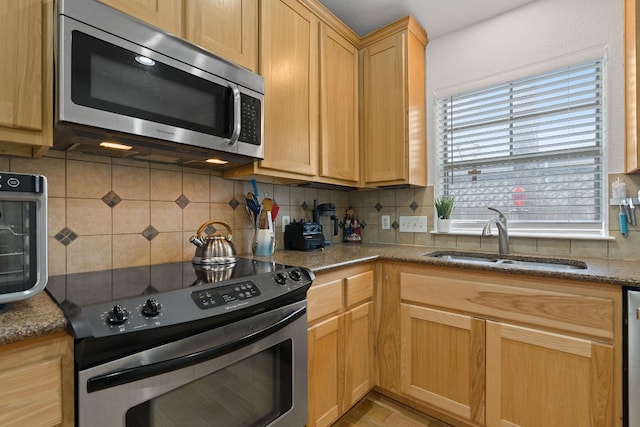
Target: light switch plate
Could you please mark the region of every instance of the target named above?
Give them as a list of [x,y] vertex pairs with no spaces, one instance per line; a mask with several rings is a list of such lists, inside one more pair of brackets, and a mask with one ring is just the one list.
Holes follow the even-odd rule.
[[381,218],[381,229],[385,230],[389,230],[390,228],[390,216],[388,215],[382,215]]
[[427,216],[400,216],[399,219],[400,226],[399,231],[402,232],[406,232],[427,233]]

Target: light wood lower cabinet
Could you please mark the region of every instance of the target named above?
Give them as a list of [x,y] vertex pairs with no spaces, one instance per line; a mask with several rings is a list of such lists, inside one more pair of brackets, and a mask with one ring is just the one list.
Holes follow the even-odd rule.
[[459,425],[503,427],[552,425],[605,427],[621,425],[622,400],[621,343],[621,293],[619,287],[604,284],[476,271],[470,272],[447,268],[387,262],[383,267],[376,302],[380,308],[376,316],[378,380],[381,390],[435,416]]
[[371,265],[343,269],[319,275],[308,293],[308,318],[310,326],[308,332],[309,415],[308,426],[329,426],[373,388],[373,360],[374,356],[373,343],[373,271]]
[[410,396],[480,424],[484,423],[484,388],[485,366],[484,359],[485,321],[468,316],[436,310],[408,304],[401,304],[401,391]]
[[491,426],[613,426],[613,374],[614,352],[612,346],[585,339],[502,323],[487,321],[487,347],[486,356],[487,372],[486,395],[486,425]]
[[0,426],[7,427],[38,426],[42,427],[57,426],[74,426],[74,391],[73,342],[71,337],[64,334],[58,334],[53,336],[30,340],[0,347]]

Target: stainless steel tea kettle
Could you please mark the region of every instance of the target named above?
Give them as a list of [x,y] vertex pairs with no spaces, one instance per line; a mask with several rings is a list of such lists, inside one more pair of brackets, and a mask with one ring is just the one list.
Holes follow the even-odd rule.
[[[195,255],[192,260],[192,264],[229,264],[237,262],[236,250],[232,242],[232,231],[229,225],[220,221],[207,221],[199,227],[196,234],[189,239],[196,247]],[[219,224],[225,227],[228,235],[224,236],[217,234],[218,230],[212,225]],[[212,232],[207,235],[206,230],[212,226]]]

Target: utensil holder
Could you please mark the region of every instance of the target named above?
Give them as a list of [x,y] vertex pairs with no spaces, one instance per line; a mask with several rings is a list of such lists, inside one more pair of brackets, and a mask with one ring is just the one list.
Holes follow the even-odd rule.
[[253,254],[257,256],[272,256],[275,249],[275,237],[271,230],[258,228],[254,230],[254,235],[252,247]]

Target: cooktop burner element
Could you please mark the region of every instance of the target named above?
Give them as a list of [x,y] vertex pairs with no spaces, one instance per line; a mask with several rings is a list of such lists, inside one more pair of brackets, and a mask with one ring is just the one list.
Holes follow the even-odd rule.
[[46,289],[63,310],[76,340],[76,357],[78,357],[78,341],[83,339],[94,354],[114,347],[131,346],[139,348],[148,340],[160,340],[181,335],[189,335],[294,302],[304,300],[308,289],[315,277],[312,272],[304,268],[287,266],[270,262],[239,258],[237,263],[204,267],[185,262],[51,277]]

